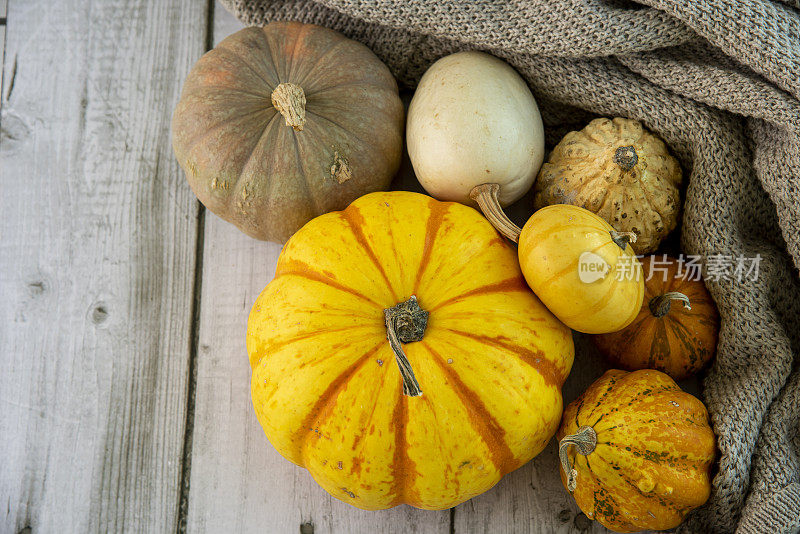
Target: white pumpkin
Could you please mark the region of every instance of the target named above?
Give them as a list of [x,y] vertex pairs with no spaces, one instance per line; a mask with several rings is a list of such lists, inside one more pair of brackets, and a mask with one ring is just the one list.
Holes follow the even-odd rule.
[[475,187],[484,184],[497,184],[496,197],[501,206],[505,206],[519,199],[531,188],[544,157],[544,136],[541,116],[534,98],[525,82],[515,70],[502,60],[482,52],[470,51],[452,54],[436,61],[423,76],[410,104],[407,123],[407,147],[416,176],[427,192],[438,199],[475,205],[470,195]]

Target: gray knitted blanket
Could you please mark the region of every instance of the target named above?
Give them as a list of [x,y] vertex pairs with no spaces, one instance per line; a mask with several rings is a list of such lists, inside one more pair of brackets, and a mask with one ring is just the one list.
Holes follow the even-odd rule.
[[707,276],[706,283],[720,310],[721,328],[717,358],[704,381],[703,398],[710,412],[721,455],[710,501],[684,524],[683,531],[723,533],[781,533],[800,526],[800,215],[800,0],[642,0],[641,4],[618,0],[485,0],[480,2],[365,0],[221,0],[247,24],[262,25],[275,20],[297,20],[326,25],[366,44],[388,65],[400,82],[412,88],[428,66],[438,57],[463,49],[482,49],[506,60],[528,81],[541,108],[549,147],[568,131],[581,128],[596,115],[636,118],[665,139],[689,176],[680,235],[682,252],[705,257],[705,271],[712,257],[721,265],[744,258],[757,263],[757,276],[735,276],[735,268],[719,277]]

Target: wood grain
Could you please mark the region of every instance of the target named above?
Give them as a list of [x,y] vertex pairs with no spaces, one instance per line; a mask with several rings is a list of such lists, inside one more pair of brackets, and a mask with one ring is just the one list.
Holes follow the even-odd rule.
[[9,5],[0,140],[0,291],[0,357],[3,371],[0,375],[0,495],[2,532],[168,532],[176,529],[184,431],[197,229],[197,202],[187,187],[170,152],[169,121],[181,80],[203,48],[206,15],[204,3],[191,0],[65,0],[58,2],[14,0]]
[[4,99],[5,91],[3,91],[4,67],[5,53],[5,44],[6,28],[5,24],[0,24],[0,111],[2,110],[2,106]]

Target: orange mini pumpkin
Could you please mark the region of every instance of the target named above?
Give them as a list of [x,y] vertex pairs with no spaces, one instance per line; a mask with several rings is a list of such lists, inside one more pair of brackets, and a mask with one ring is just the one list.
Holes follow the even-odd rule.
[[705,503],[710,494],[709,472],[716,453],[714,433],[709,425],[707,410],[701,401],[680,389],[668,375],[654,370],[631,371],[609,370],[565,409],[561,427],[557,434],[562,471],[562,481],[586,516],[617,532],[627,533],[643,530],[666,530],[677,526],[689,511]]
[[719,325],[719,316],[715,303],[701,280],[692,280],[687,271],[681,272],[680,263],[675,259],[662,256],[648,256],[642,262],[644,273],[649,275],[645,282],[644,300],[640,312],[630,325],[620,331],[594,336],[596,347],[614,364],[630,370],[652,368],[666,373],[676,380],[682,380],[700,371],[715,356]]

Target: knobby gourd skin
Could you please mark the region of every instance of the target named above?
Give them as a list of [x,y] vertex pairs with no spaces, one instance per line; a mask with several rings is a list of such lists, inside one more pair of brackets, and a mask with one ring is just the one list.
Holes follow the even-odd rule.
[[[476,210],[459,204],[440,202],[418,193],[395,192],[366,194],[344,210],[314,218],[287,242],[279,258],[275,276],[253,305],[248,325],[247,346],[252,368],[252,397],[256,414],[273,446],[286,458],[308,469],[320,485],[335,497],[363,509],[384,509],[403,503],[426,509],[446,509],[488,490],[504,475],[537,455],[556,431],[562,410],[561,387],[574,361],[571,333],[539,301],[524,282],[514,251]],[[423,393],[418,398],[403,395],[398,365],[387,340],[383,311],[414,296],[429,315],[423,340],[402,345]]]
[[681,169],[676,159],[670,155],[663,141],[648,131],[637,121],[621,118],[599,118],[592,121],[583,130],[570,132],[556,146],[542,167],[536,180],[534,203],[535,210],[552,204],[570,204],[580,206],[600,216],[618,230],[634,232],[638,238],[631,246],[638,255],[654,252],[661,242],[676,226],[680,211],[680,196],[678,188],[682,179]]
[[[711,493],[709,472],[716,453],[714,433],[709,425],[707,410],[700,400],[682,391],[666,374],[653,370],[632,371],[609,370],[565,409],[562,424],[556,437],[560,440],[587,425],[596,432],[596,447],[587,455],[581,455],[573,445],[567,448],[568,464],[576,470],[575,488],[572,494],[581,510],[590,518],[617,532],[634,532],[642,530],[665,530],[677,526],[689,511],[705,503]],[[562,481],[567,488],[567,474],[561,469]]]
[[[606,333],[622,329],[633,321],[641,308],[644,291],[644,279],[641,266],[629,244],[623,249],[611,238],[614,228],[598,216],[580,207],[560,204],[546,207],[535,212],[523,227],[519,240],[519,259],[526,281],[541,300],[561,321],[574,330],[586,333]],[[580,256],[587,252],[596,255],[604,261],[608,271],[603,277],[591,282],[581,280],[579,270],[587,261]]]
[[[684,267],[683,274],[679,274],[680,265],[677,260],[660,255],[645,257],[642,261],[644,273],[650,273],[652,264],[655,270],[651,278],[645,281],[645,292],[641,310],[632,323],[620,331],[592,337],[596,346],[614,365],[630,370],[650,368],[665,372],[676,380],[682,380],[702,370],[713,358],[716,352],[719,326],[719,315],[715,304],[702,280],[692,280]],[[680,299],[685,296],[690,308]]]
[[248,27],[229,36],[201,58],[187,76],[172,121],[173,149],[193,191],[207,208],[254,238],[283,243],[308,220],[327,211],[340,210],[363,194],[387,188],[401,161],[404,113],[396,82],[387,68],[367,47],[327,28],[294,22],[273,22],[262,28]]

